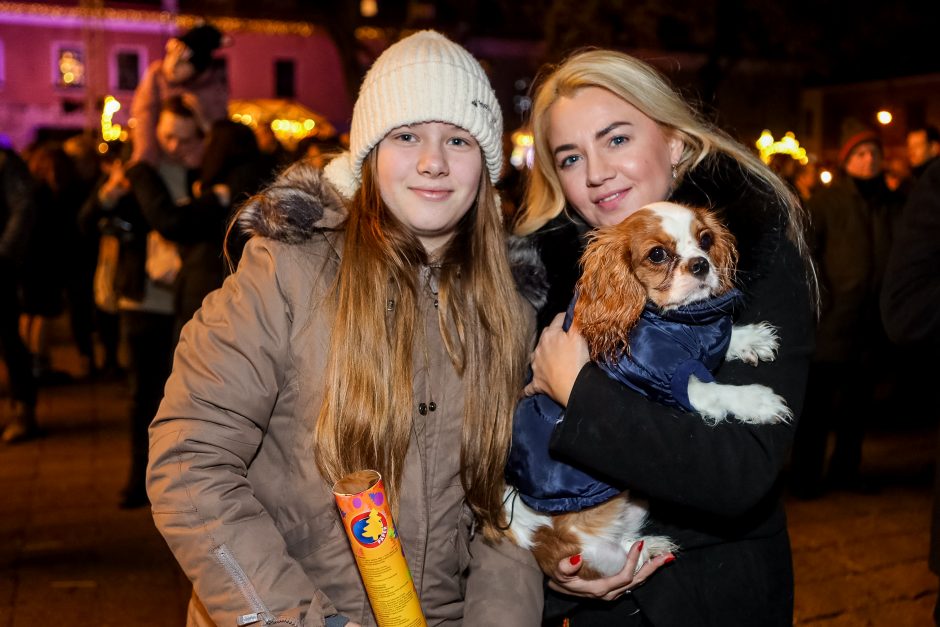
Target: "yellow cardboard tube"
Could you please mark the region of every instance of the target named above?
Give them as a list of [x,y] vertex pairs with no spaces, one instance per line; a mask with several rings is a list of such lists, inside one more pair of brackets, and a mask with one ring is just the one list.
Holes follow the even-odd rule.
[[333,491],[373,612],[379,627],[426,627],[418,596],[392,518],[381,475],[372,469],[350,473],[335,483]]

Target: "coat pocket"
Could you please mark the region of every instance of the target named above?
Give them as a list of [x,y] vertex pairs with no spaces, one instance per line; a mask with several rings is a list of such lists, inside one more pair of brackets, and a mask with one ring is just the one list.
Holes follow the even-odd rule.
[[345,542],[345,536],[340,523],[337,512],[331,511],[325,511],[311,519],[293,527],[282,534],[289,554],[295,559],[300,560],[306,557],[328,542],[335,542],[337,538]]

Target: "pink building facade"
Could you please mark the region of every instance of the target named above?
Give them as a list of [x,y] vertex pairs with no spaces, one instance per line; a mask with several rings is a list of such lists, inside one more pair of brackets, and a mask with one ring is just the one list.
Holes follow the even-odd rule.
[[[100,128],[102,101],[110,94],[122,104],[113,121],[126,126],[133,90],[149,64],[162,57],[166,40],[196,23],[196,17],[151,11],[119,9],[98,10],[21,2],[0,2],[0,138],[21,149],[41,134]],[[283,98],[294,100],[327,118],[335,127],[346,129],[352,111],[340,60],[332,40],[323,29],[310,23],[220,18],[211,20],[231,41],[216,54],[225,62],[232,99]]]

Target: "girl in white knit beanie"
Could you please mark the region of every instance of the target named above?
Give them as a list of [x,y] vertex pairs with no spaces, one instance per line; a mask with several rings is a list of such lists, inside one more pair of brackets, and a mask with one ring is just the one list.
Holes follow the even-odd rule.
[[347,539],[330,489],[349,472],[372,468],[383,476],[395,526],[426,621],[407,625],[540,625],[543,579],[530,554],[502,537],[503,474],[515,401],[522,387],[532,326],[532,310],[516,292],[506,250],[502,217],[494,185],[502,166],[500,108],[484,71],[468,52],[436,32],[423,31],[398,42],[382,54],[366,76],[354,108],[349,151],[329,163],[322,173],[304,162],[293,167],[243,209],[237,223],[252,234],[236,271],[184,329],[162,406],[151,427],[151,451],[148,485],[157,525],[195,587],[187,624],[382,625],[366,594],[353,557],[362,548]]

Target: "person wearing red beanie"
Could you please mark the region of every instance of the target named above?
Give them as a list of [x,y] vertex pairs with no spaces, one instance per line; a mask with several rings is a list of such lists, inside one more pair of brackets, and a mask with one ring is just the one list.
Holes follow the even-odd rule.
[[[810,239],[819,275],[822,297],[815,351],[808,384],[805,409],[795,437],[791,467],[792,492],[798,497],[813,498],[830,489],[869,491],[873,486],[860,475],[863,437],[868,416],[873,414],[874,390],[890,347],[878,311],[878,297],[892,237],[892,226],[903,203],[903,196],[887,187],[883,169],[881,140],[873,130],[848,124],[839,153],[841,175],[830,187],[819,189],[807,204],[812,224]],[[836,446],[825,474],[826,443],[830,430],[835,432]]]

